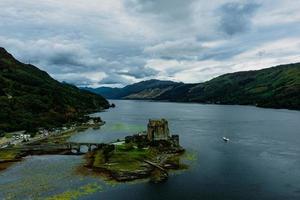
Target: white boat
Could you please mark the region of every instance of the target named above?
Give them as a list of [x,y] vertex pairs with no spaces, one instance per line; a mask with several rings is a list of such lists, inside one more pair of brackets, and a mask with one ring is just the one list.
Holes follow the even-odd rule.
[[223,140],[226,142],[230,141],[229,140],[229,138],[223,137]]

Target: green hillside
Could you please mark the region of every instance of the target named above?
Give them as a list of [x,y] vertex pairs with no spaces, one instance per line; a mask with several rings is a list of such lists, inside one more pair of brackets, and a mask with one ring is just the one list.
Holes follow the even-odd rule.
[[59,126],[65,123],[74,121],[84,114],[108,108],[109,105],[107,101],[102,97],[86,91],[81,90],[74,86],[58,82],[52,78],[45,72],[31,65],[24,64],[18,61],[4,49],[0,47],[0,131],[31,130],[38,127],[52,127]]
[[237,72],[223,75],[206,82],[194,85],[186,85],[185,87],[181,86],[165,93],[156,99],[158,100],[164,100],[181,101],[205,103],[230,104],[251,105],[255,105],[261,107],[279,108],[296,109],[300,109],[300,63],[290,64],[254,71]]

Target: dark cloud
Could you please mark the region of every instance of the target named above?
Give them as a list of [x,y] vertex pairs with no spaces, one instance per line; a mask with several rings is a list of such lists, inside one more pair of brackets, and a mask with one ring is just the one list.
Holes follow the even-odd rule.
[[75,54],[69,53],[56,53],[48,58],[47,62],[51,65],[62,65],[77,66],[82,64],[78,61],[78,59]]
[[218,12],[220,12],[220,29],[224,32],[229,35],[233,35],[235,34],[244,32],[250,28],[251,24],[251,18],[254,14],[256,10],[260,7],[260,5],[256,3],[239,3],[236,2],[232,3],[227,3],[221,6]]

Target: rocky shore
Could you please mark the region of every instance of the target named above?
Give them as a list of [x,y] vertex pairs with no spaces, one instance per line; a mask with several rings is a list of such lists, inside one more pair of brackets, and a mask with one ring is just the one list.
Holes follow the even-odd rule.
[[91,169],[95,172],[106,177],[107,178],[119,182],[125,182],[132,181],[140,179],[148,179],[153,182],[160,182],[166,180],[168,177],[168,170],[176,170],[185,169],[188,167],[182,163],[180,159],[185,150],[180,147],[167,150],[160,147],[139,148],[131,144],[125,144],[117,145],[115,149],[110,152],[105,153],[105,150],[101,149],[95,149],[91,152],[85,155],[86,161],[85,167]]

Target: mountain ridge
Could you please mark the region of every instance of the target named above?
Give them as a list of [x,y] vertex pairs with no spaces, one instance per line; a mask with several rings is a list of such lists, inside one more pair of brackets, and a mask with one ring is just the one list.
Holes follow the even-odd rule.
[[[145,95],[138,95],[138,93],[143,92],[148,89],[156,89],[157,91],[155,92],[156,94],[167,88],[165,87],[173,87],[183,83],[153,79],[143,81],[129,85],[126,86],[122,88],[98,87],[100,88],[81,88],[98,94],[102,94],[105,98],[112,99],[123,99],[121,98],[128,99],[152,99],[153,97],[154,96],[145,97],[141,97]],[[135,96],[130,96],[130,95],[134,95]]]
[[[123,89],[131,85],[119,89],[114,92],[122,92],[121,96],[116,95],[118,99],[139,99],[165,101],[186,102],[223,104],[246,105],[253,105],[261,107],[276,108],[283,108],[300,110],[300,63],[293,63],[289,64],[275,66],[258,70],[236,72],[224,74],[205,82],[201,83],[187,84],[174,82],[170,87],[162,86],[158,87],[160,80],[155,80],[158,84],[154,87],[149,87],[137,92],[133,92],[123,91]],[[98,88],[98,93],[101,94],[101,89]],[[107,87],[106,91],[110,91]]]

